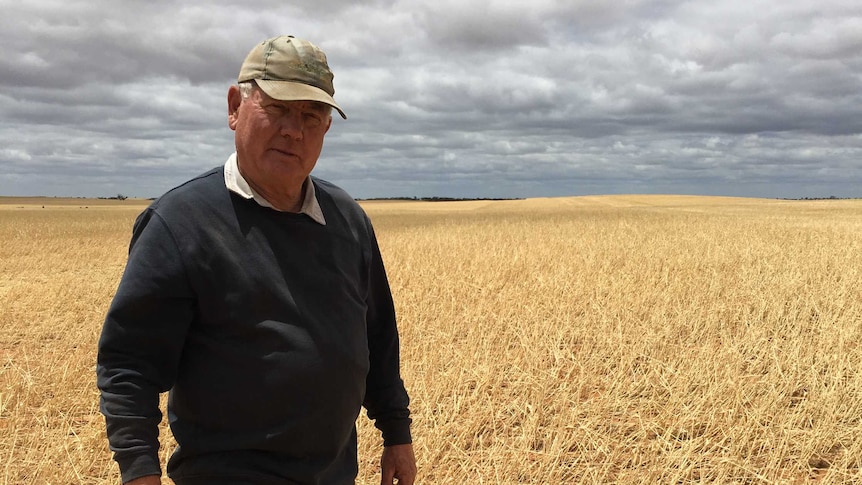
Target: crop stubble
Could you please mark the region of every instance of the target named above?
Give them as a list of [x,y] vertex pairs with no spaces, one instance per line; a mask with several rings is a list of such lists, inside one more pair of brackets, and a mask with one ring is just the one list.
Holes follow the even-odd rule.
[[[611,196],[483,202],[364,202],[375,224],[400,317],[403,376],[411,394],[420,483],[802,483],[859,481],[862,458],[862,351],[859,347],[862,324],[862,201],[790,201],[670,196]],[[119,483],[107,446],[94,378],[95,345],[104,313],[122,272],[132,221],[143,205],[132,200],[106,205],[17,201],[0,204],[0,475],[3,483]],[[380,439],[364,415],[360,419],[360,483],[377,483]],[[164,457],[175,446],[166,426],[162,434]]]

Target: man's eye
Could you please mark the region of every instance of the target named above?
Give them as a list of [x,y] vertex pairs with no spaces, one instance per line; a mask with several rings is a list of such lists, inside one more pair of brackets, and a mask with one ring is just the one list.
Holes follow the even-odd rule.
[[322,123],[322,119],[319,115],[311,113],[306,113],[304,116],[305,123],[309,125],[314,127],[318,126]]
[[270,105],[265,108],[267,112],[273,115],[279,116],[285,113],[285,108],[282,107],[278,105]]

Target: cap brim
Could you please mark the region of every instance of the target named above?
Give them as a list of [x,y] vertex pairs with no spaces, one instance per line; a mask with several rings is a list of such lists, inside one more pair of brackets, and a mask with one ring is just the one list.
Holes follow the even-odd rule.
[[255,79],[256,84],[268,95],[274,99],[285,101],[317,101],[331,106],[338,111],[342,118],[347,119],[346,115],[329,94],[318,88],[307,84],[295,82],[270,80]]

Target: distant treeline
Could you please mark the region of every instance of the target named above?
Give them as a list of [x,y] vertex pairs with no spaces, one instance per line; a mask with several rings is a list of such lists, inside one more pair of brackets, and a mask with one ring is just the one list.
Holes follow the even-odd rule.
[[831,196],[827,197],[813,197],[791,198],[781,198],[778,200],[837,200],[850,200],[859,199],[856,197],[844,197]]
[[[464,201],[493,201],[516,200],[524,200],[524,198],[471,198],[449,197],[417,197],[388,197],[366,198],[356,198],[357,201],[416,201],[439,202]],[[860,199],[860,197],[845,197],[830,196],[826,197],[809,197],[793,198],[789,197],[781,198],[777,198],[777,200],[803,200],[807,201],[824,200],[851,200]],[[126,200],[128,196],[121,194],[115,196],[105,197],[98,197],[98,199],[107,200]],[[88,197],[73,197],[76,198],[85,199]],[[151,197],[147,200],[155,200],[155,197]]]
[[385,198],[368,198],[364,199],[358,198],[359,201],[417,201],[440,202],[463,201],[492,201],[515,200],[525,200],[522,198],[467,198],[445,197],[389,197]]

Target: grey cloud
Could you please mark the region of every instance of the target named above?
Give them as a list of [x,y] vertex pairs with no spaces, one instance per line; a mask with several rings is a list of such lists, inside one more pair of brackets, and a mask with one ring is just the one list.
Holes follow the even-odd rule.
[[359,196],[525,196],[636,192],[668,192],[768,196],[862,195],[859,158],[862,153],[862,7],[845,1],[768,1],[758,8],[737,0],[710,3],[667,1],[602,2],[538,0],[528,5],[509,1],[420,3],[408,0],[355,2],[337,0],[259,3],[248,7],[227,2],[106,2],[49,4],[36,0],[14,4],[0,22],[0,138],[0,194],[46,192],[50,195],[102,195],[120,192],[153,197],[188,177],[223,162],[232,149],[232,132],[226,127],[225,92],[247,51],[259,40],[283,32],[305,37],[324,47],[335,72],[336,96],[350,117],[334,123],[316,171]]
[[242,59],[253,44],[252,40],[239,39],[224,25],[230,22],[229,12],[215,12],[205,7],[173,5],[167,21],[164,17],[164,6],[152,3],[95,2],[84,6],[73,3],[41,9],[37,4],[16,13],[20,21],[4,25],[17,40],[3,44],[0,83],[7,86],[31,86],[49,88],[67,88],[96,83],[121,83],[168,77],[188,80],[193,83],[203,83],[234,76]]
[[524,45],[540,45],[546,43],[546,32],[540,17],[534,13],[537,6],[525,8],[525,4],[502,2],[490,5],[484,3],[442,0],[425,4],[420,10],[418,15],[430,48],[437,49],[443,54],[458,57],[466,51],[498,52]]

